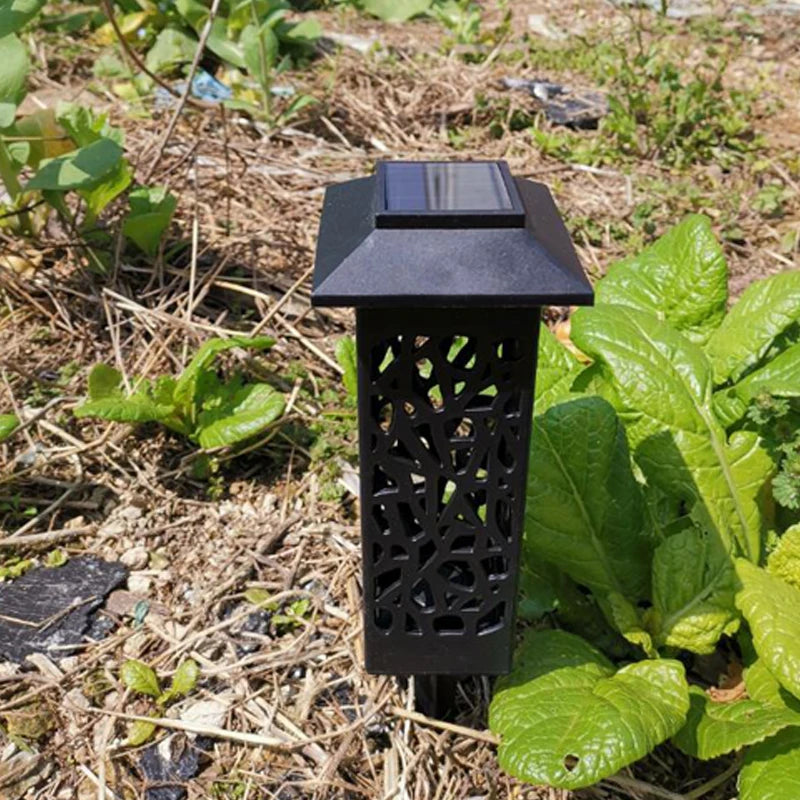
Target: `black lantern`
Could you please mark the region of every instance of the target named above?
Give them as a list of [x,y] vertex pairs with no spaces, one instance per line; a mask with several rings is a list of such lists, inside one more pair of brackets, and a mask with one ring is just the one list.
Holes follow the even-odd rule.
[[592,304],[593,294],[550,194],[544,185],[512,177],[505,162],[382,162],[375,176],[332,186],[326,192],[316,259],[312,303],[321,306],[356,307],[359,396],[360,480],[364,574],[366,665],[368,672],[426,676],[506,673],[510,669],[520,544],[524,514],[534,379],[541,305]]

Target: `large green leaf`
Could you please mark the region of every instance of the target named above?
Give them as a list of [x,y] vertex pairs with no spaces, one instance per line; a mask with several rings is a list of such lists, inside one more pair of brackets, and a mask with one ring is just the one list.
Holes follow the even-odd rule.
[[0,414],[0,443],[9,438],[19,425],[19,418],[14,414]]
[[220,58],[237,68],[242,69],[246,68],[246,64],[244,54],[244,50],[241,42],[235,42],[227,37],[227,22],[222,18],[217,17],[212,23],[211,30],[207,40],[208,48]]
[[131,209],[124,221],[122,230],[124,235],[130,239],[144,252],[152,256],[156,254],[162,235],[169,225],[177,205],[177,199],[163,187],[140,187],[130,193],[129,198]]
[[784,532],[778,544],[769,557],[767,571],[800,590],[800,522]]
[[209,8],[197,0],[175,0],[175,7],[178,12],[190,25],[199,34],[208,17],[209,12]]
[[703,215],[691,215],[639,254],[613,265],[596,286],[597,303],[624,305],[648,312],[666,320],[695,342],[705,342],[722,321],[725,313],[728,293],[728,272],[723,252],[711,229],[710,221]]
[[673,646],[703,654],[711,653],[720,637],[738,628],[738,616],[734,602],[737,585],[736,576],[730,555],[718,536],[695,527],[671,535],[657,547],[653,560],[653,606],[649,615],[649,627],[652,631],[657,645]]
[[670,496],[688,503],[716,531],[727,548],[734,541],[739,552],[754,561],[760,558],[762,523],[758,494],[774,467],[755,433],[738,432],[727,443],[724,430],[711,411],[712,384],[709,364],[701,349],[668,325],[647,313],[619,306],[600,306],[590,309],[580,309],[573,317],[571,331],[577,345],[608,370],[622,403],[632,411],[626,417],[628,433],[635,445],[635,457],[649,481]]
[[747,692],[750,698],[764,704],[791,711],[800,716],[800,701],[784,689],[769,670],[763,660],[758,659],[744,671],[744,679]]
[[29,65],[28,53],[26,48],[17,36],[13,33],[0,37],[0,63],[2,67],[0,71],[0,130],[11,126],[14,122],[17,106],[24,96]]
[[92,369],[88,378],[88,392],[90,400],[97,400],[113,398],[118,398],[123,396],[123,376],[118,370],[103,363],[98,363]]
[[610,592],[609,594],[597,597],[598,604],[607,620],[627,641],[639,647],[651,658],[658,658],[658,652],[650,632],[646,630],[643,616],[639,607],[618,592]]
[[214,338],[207,341],[200,347],[175,384],[173,397],[176,404],[188,414],[197,399],[196,395],[199,380],[212,363],[218,354],[224,351],[238,347],[248,349],[261,350],[268,349],[274,345],[275,340],[270,337],[256,337],[237,336],[227,339]]
[[240,40],[242,45],[245,64],[249,73],[264,86],[268,83],[278,55],[279,43],[273,28],[267,24],[258,25],[250,24],[242,31]]
[[713,394],[714,409],[719,419],[726,427],[733,424],[743,417],[750,402],[760,394],[766,392],[777,397],[800,397],[800,344],[795,344],[782,352],[763,366],[750,372],[747,376],[731,387],[719,390]]
[[111,174],[119,165],[123,156],[123,149],[111,139],[104,138],[59,157],[43,161],[39,169],[26,186],[27,190],[64,191],[75,189],[90,188]]
[[433,4],[433,0],[363,0],[362,7],[365,12],[386,22],[404,22],[414,17],[427,13]]
[[163,391],[163,381],[172,379],[159,378],[152,388],[145,382],[130,396],[125,396],[122,376],[119,371],[105,364],[101,363],[94,366],[89,374],[88,385],[89,401],[74,410],[75,417],[95,417],[120,422],[160,422],[183,433],[183,427],[175,416],[175,408],[170,391]]
[[561,631],[529,631],[517,651],[512,674],[499,679],[489,713],[489,727],[502,738],[498,753],[500,765],[513,776],[532,783],[574,789],[592,784],[640,758],[678,731],[690,706],[683,665],[674,660],[651,660],[631,664],[618,670],[605,656],[578,637]]
[[790,725],[800,725],[800,713],[750,699],[737,700],[732,702],[715,702],[702,690],[697,687],[690,687],[691,706],[685,726],[673,737],[673,741],[681,750],[689,755],[705,760],[711,759],[761,741]]
[[336,349],[336,357],[339,364],[343,370],[343,383],[349,397],[353,400],[357,400],[358,392],[358,374],[356,344],[355,339],[350,336],[344,336],[337,342]]
[[535,390],[534,413],[543,414],[552,406],[568,398],[572,384],[583,368],[577,360],[543,323],[540,328]]
[[130,397],[108,397],[103,399],[91,400],[74,409],[74,415],[79,418],[92,417],[118,422],[164,422],[175,414],[175,409],[174,405],[165,405],[157,403],[145,394],[137,394]]
[[300,46],[304,48],[312,48],[323,34],[323,29],[319,21],[309,17],[298,22],[283,30],[279,31],[279,37],[282,41],[292,45]]
[[742,586],[736,597],[736,602],[748,623],[752,634],[754,647],[759,658],[784,688],[800,699],[800,590],[743,559],[737,559],[736,570]]
[[267,384],[253,384],[243,387],[234,396],[230,406],[200,413],[195,436],[202,447],[207,449],[231,445],[252,438],[260,433],[281,416],[285,407],[285,401],[282,395]]
[[56,119],[59,125],[63,128],[78,147],[84,147],[101,139],[110,139],[122,146],[124,137],[121,130],[113,127],[109,123],[107,114],[96,112],[90,108],[73,103],[63,101],[58,103],[56,110]]
[[782,731],[775,736],[747,750],[738,780],[739,800],[788,800],[800,797],[800,727],[790,727]]
[[148,52],[146,58],[146,65],[149,70],[156,73],[171,72],[181,65],[192,61],[199,42],[178,28],[165,28],[159,32],[155,42]]
[[800,270],[786,272],[750,284],[708,341],[706,351],[712,364],[715,383],[721,384],[729,380],[738,381],[749,367],[757,363],[767,351],[774,339],[795,321],[800,319]]
[[34,17],[45,4],[45,0],[0,0],[0,38],[17,32]]
[[558,405],[534,419],[527,496],[525,551],[532,563],[541,558],[555,565],[576,581],[602,595],[615,592],[635,600],[649,595],[649,571],[651,544],[644,532],[643,498],[632,473],[623,427],[612,407],[600,397],[585,397]]
[[85,189],[80,189],[79,192],[86,202],[88,207],[95,216],[99,215],[112,201],[128,188],[132,181],[133,173],[131,168],[125,159],[121,159],[114,169],[95,185]]

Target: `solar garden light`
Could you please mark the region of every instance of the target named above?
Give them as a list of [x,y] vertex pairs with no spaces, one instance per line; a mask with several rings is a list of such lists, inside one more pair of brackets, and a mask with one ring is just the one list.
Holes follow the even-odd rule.
[[545,185],[512,177],[505,162],[380,162],[374,176],[331,186],[325,194],[314,273],[313,305],[356,307],[360,472],[366,669],[371,673],[415,676],[424,711],[444,715],[453,701],[454,676],[506,674],[511,666],[520,547],[523,525],[540,311],[542,305],[591,305],[594,296],[551,196]]

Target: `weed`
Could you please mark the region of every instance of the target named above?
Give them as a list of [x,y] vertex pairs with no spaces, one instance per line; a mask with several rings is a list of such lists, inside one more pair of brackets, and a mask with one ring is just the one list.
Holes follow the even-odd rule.
[[640,31],[632,53],[629,43],[579,41],[557,48],[531,48],[531,63],[541,69],[582,72],[607,89],[609,112],[600,122],[598,135],[583,135],[568,131],[555,133],[534,126],[531,133],[544,152],[565,160],[594,164],[637,158],[655,159],[669,166],[685,167],[694,163],[713,161],[728,167],[762,145],[749,120],[753,96],[743,90],[726,88],[722,80],[727,67],[725,52],[709,47],[704,62],[692,67],[683,66],[679,55],[671,50],[668,42],[658,40],[646,44]]
[[266,350],[274,344],[274,340],[267,337],[235,337],[230,339],[211,339],[202,346],[179,377],[161,376],[153,381],[140,380],[131,394],[124,391],[122,373],[104,364],[95,365],[89,377],[89,400],[74,411],[76,417],[94,417],[120,422],[158,422],[172,431],[184,435],[205,449],[219,448],[235,445],[259,435],[282,415],[285,403],[282,395],[266,383],[245,383],[240,372],[223,381],[211,366],[221,352],[235,348]]

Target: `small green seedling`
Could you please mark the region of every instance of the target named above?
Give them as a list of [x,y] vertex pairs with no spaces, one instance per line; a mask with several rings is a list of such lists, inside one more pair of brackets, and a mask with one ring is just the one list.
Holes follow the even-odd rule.
[[141,380],[131,394],[123,390],[123,376],[119,371],[105,364],[97,364],[89,375],[89,400],[73,412],[78,418],[91,417],[130,423],[158,422],[174,432],[184,435],[204,449],[211,449],[238,444],[259,435],[283,414],[285,403],[283,396],[266,383],[245,383],[239,372],[223,381],[212,366],[218,354],[237,347],[253,350],[266,350],[275,343],[270,337],[234,337],[230,339],[211,339],[203,345],[179,377],[161,376],[153,381]]
[[19,420],[17,416],[13,414],[0,414],[0,443],[8,439],[16,430],[19,426]]
[[[280,632],[285,632],[301,625],[311,609],[311,603],[309,598],[301,598],[285,605],[283,613],[273,613],[272,621]],[[254,588],[245,592],[246,600],[260,609],[276,612],[280,607],[279,603],[271,599],[271,595],[266,590]]]
[[[200,674],[198,665],[190,658],[181,663],[175,673],[168,689],[162,691],[158,678],[154,670],[143,662],[136,660],[129,660],[124,663],[120,672],[120,679],[127,688],[137,693],[153,698],[160,708],[191,693],[196,685]],[[129,725],[127,743],[131,746],[140,746],[150,739],[155,732],[157,726],[152,722],[138,720]]]

